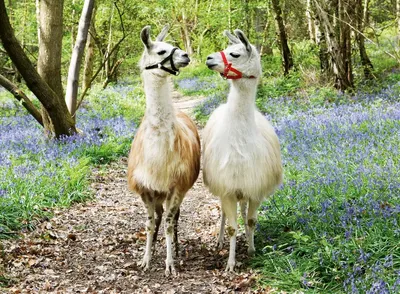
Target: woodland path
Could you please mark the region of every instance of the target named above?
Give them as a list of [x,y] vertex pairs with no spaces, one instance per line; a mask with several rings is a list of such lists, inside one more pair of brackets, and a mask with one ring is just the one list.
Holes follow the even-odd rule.
[[[140,198],[127,191],[126,176],[126,157],[119,161],[93,169],[91,184],[95,197],[91,200],[63,210],[57,210],[51,219],[43,222],[32,232],[22,233],[20,239],[2,240],[3,252],[0,256],[0,266],[14,282],[9,289],[0,289],[0,293],[257,293],[269,293],[268,289],[253,291],[250,286],[254,286],[255,274],[244,265],[247,259],[243,232],[238,237],[237,274],[224,273],[229,245],[226,239],[224,250],[216,251],[216,236],[219,223],[220,209],[218,200],[204,187],[201,174],[194,186],[187,194],[181,207],[181,214],[179,222],[180,257],[174,261],[179,275],[174,278],[164,276],[165,246],[162,223],[156,247],[156,252],[152,259],[150,271],[144,272],[136,265],[142,259],[145,242],[145,225],[146,213]],[[174,99],[177,107],[187,111],[196,104],[198,100],[187,100],[176,93]]]

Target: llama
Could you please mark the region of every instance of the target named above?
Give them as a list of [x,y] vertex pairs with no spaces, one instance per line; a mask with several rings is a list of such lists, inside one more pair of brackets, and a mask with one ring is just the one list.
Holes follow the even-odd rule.
[[252,255],[255,251],[254,242],[254,234],[257,218],[257,210],[264,198],[269,197],[282,182],[282,167],[279,141],[274,129],[267,120],[255,107],[255,100],[258,81],[261,76],[261,64],[259,55],[254,46],[250,44],[247,38],[241,30],[234,30],[235,36],[228,31],[224,32],[231,44],[223,51],[209,55],[206,62],[208,68],[218,72],[225,78],[231,80],[227,103],[220,106],[214,111],[207,123],[203,133],[203,174],[204,182],[211,192],[220,198],[222,212],[221,223],[218,240],[218,246],[221,250],[223,244],[225,219],[228,219],[227,233],[230,238],[230,245],[229,256],[226,271],[234,271],[235,261],[237,225],[237,203],[239,202],[243,219],[245,223],[245,231],[248,244],[248,254]]
[[[154,42],[150,37],[150,26],[145,26],[141,32],[141,39],[145,47],[140,63],[146,98],[146,109],[144,117],[133,141],[128,161],[128,189],[139,194],[147,210],[148,218],[146,224],[146,232],[147,238],[144,256],[140,265],[145,271],[149,268],[152,252],[152,246],[156,240],[158,231],[162,218],[164,201],[167,215],[165,222],[165,232],[167,252],[165,275],[176,275],[172,253],[172,236],[173,232],[176,254],[178,256],[177,223],[180,211],[180,206],[187,191],[191,188],[198,177],[200,166],[200,141],[196,126],[190,118],[182,112],[175,110],[172,104],[170,74],[179,75],[179,68],[187,66],[190,61],[187,53],[163,41],[167,33],[169,27],[165,26]],[[157,218],[153,218],[155,211]]]

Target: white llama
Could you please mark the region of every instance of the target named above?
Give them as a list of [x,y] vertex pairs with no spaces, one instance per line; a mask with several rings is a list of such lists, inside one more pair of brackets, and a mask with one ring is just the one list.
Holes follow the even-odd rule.
[[224,77],[231,80],[230,90],[227,103],[220,106],[213,112],[203,132],[203,172],[204,182],[211,192],[220,198],[222,211],[221,224],[218,241],[219,249],[223,246],[225,218],[227,217],[228,221],[227,233],[230,237],[230,246],[229,257],[226,270],[234,271],[237,227],[237,202],[239,202],[245,226],[249,256],[255,252],[254,241],[254,232],[257,219],[257,210],[264,198],[272,194],[282,181],[282,167],[279,141],[274,129],[267,120],[255,107],[255,100],[258,81],[261,76],[261,64],[259,55],[254,46],[250,44],[243,32],[239,30],[235,30],[236,37],[227,31],[223,32],[232,43],[223,51],[209,55],[206,62],[209,68],[218,72]]
[[[172,238],[174,233],[175,248],[178,255],[177,224],[179,216],[179,208],[186,193],[192,186],[198,177],[200,166],[200,141],[196,126],[187,115],[174,109],[171,97],[170,74],[177,75],[180,68],[188,65],[190,61],[187,53],[163,41],[168,31],[168,26],[165,26],[154,42],[150,39],[150,26],[145,26],[141,33],[141,39],[145,47],[140,63],[146,96],[146,113],[132,143],[128,164],[128,186],[130,190],[139,194],[147,210],[148,216],[146,224],[147,237],[145,253],[141,265],[145,270],[149,268],[152,252],[152,244],[156,241],[158,229],[161,222],[163,210],[163,203],[165,202],[167,216],[165,222],[165,231],[167,251],[165,275],[176,274],[173,262],[172,251]],[[156,212],[157,219],[153,218]]]

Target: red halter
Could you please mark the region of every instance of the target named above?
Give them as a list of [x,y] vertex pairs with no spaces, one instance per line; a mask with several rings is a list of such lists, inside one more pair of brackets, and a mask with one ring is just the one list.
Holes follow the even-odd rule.
[[[241,72],[236,69],[232,67],[232,63],[228,63],[228,61],[223,51],[220,51],[221,56],[224,63],[225,67],[223,74],[220,74],[226,79],[230,79],[234,80],[242,78],[249,78],[253,79],[256,77],[254,76],[244,76]],[[228,76],[229,72],[232,72],[237,75],[234,76]]]

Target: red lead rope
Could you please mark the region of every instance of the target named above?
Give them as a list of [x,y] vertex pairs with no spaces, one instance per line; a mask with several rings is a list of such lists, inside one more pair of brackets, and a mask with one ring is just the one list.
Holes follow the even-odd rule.
[[[228,61],[223,51],[220,51],[221,56],[223,60],[225,66],[224,73],[222,74],[224,78],[229,79],[235,80],[243,77],[250,78],[256,78],[253,76],[243,76],[243,74],[239,71],[236,69],[232,67],[232,63],[228,63]],[[229,72],[232,72],[237,75],[234,76],[228,76]]]

